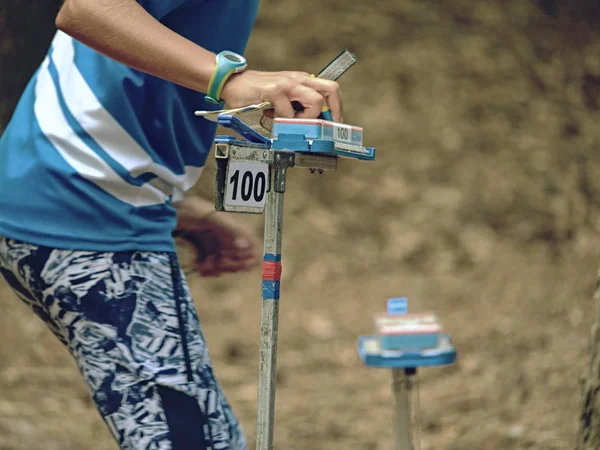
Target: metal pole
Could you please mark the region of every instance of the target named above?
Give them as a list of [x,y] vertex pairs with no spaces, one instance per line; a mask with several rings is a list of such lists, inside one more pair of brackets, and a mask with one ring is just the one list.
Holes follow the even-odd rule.
[[287,160],[282,164],[282,155],[277,152],[274,164],[270,166],[270,178],[271,188],[267,195],[265,210],[263,274],[262,291],[262,303],[259,366],[256,450],[272,450],[273,446],[276,376],[279,298],[281,267],[281,253],[284,193],[285,189],[285,178],[288,164],[292,157],[283,156]]
[[413,450],[411,423],[410,399],[409,395],[410,387],[410,380],[404,369],[392,368],[392,377],[393,381],[392,385],[395,403],[395,419],[396,441],[395,450]]

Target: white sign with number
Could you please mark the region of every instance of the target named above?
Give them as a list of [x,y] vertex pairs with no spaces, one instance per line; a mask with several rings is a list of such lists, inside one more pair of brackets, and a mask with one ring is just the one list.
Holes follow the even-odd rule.
[[225,200],[224,204],[229,206],[252,207],[262,208],[265,204],[268,185],[268,173],[269,167],[267,163],[259,163],[243,161],[230,161],[227,173]]
[[333,137],[335,141],[340,141],[348,143],[352,143],[352,127],[347,125],[343,125],[336,122],[333,127]]

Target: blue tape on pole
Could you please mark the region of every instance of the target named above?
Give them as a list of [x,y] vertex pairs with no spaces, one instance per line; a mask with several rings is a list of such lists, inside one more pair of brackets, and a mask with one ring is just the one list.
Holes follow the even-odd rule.
[[262,280],[262,300],[279,300],[280,296],[280,281],[276,281]]
[[281,262],[281,254],[276,255],[274,254],[265,254],[263,258],[264,261],[275,262]]

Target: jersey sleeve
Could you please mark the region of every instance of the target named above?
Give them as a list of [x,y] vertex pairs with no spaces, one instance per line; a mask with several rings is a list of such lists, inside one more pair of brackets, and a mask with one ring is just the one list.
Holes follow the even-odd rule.
[[203,0],[156,0],[137,0],[140,5],[157,20],[161,20],[170,13],[174,11],[183,6],[185,6],[191,3],[201,3]]

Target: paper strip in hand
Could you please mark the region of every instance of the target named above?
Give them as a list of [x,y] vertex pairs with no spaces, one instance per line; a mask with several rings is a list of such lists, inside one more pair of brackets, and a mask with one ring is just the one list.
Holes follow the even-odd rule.
[[248,112],[254,111],[258,111],[272,108],[272,104],[269,102],[263,102],[261,103],[247,106],[239,108],[218,110],[210,111],[195,111],[195,116],[200,116],[212,121],[217,122],[219,114],[228,114],[235,115]]

